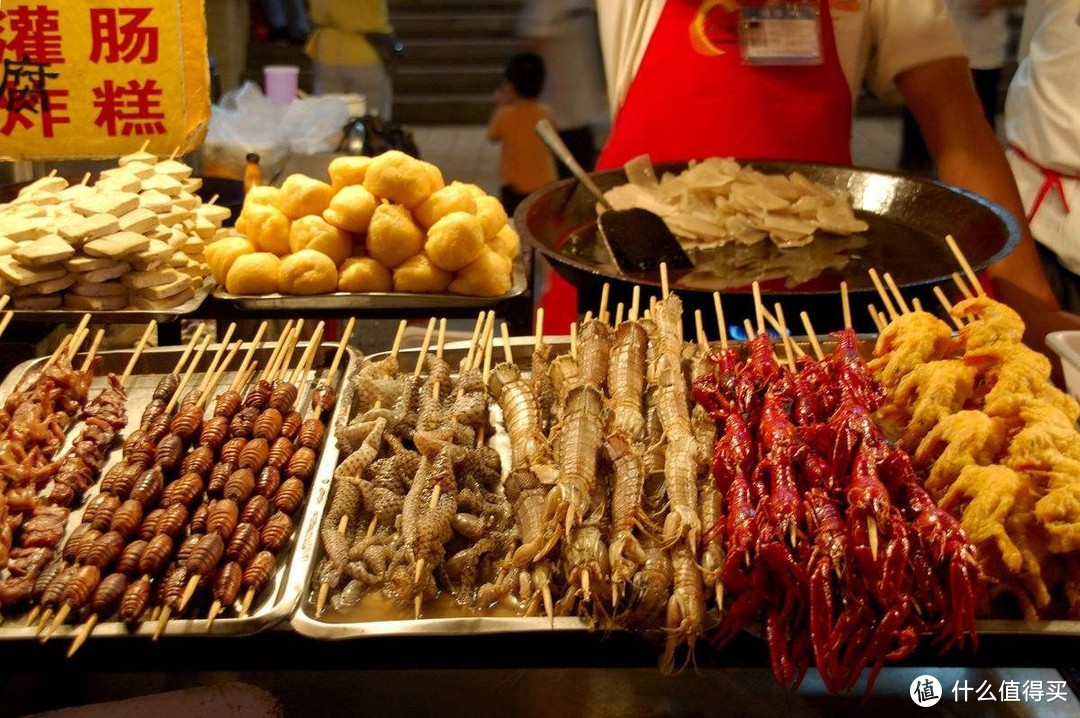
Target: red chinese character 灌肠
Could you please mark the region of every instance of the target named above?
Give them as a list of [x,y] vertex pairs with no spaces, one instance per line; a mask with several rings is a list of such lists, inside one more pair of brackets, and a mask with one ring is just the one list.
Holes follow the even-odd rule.
[[59,11],[42,5],[30,6],[18,5],[5,10],[0,9],[0,57],[10,53],[16,60],[26,60],[30,62],[49,65],[64,63],[59,26]]
[[118,136],[165,134],[164,113],[161,109],[162,90],[158,87],[155,80],[151,79],[143,83],[131,79],[126,85],[106,80],[103,86],[94,88],[93,93],[95,98],[93,105],[99,110],[94,124],[104,128],[109,136]]
[[137,61],[143,64],[155,63],[159,54],[159,27],[146,25],[146,21],[152,12],[152,8],[91,8],[90,13],[90,22],[92,45],[89,59],[93,62],[118,63],[131,63]]

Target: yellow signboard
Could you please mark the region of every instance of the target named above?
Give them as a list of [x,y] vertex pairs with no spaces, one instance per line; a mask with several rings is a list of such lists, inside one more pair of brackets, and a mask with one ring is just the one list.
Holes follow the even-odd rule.
[[0,157],[19,160],[40,159],[108,158],[130,152],[148,141],[148,150],[157,154],[184,153],[197,147],[204,137],[209,116],[209,78],[204,0],[0,0]]

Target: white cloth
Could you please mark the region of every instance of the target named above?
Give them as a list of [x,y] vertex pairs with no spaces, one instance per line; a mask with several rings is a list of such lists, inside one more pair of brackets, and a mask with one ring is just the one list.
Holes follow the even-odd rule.
[[[1080,175],[1080,0],[1028,0],[1019,50],[1019,67],[1010,85],[1005,105],[1005,131],[1007,140],[1021,147],[1028,156],[1040,165],[1071,175]],[[1043,201],[1029,226],[1035,239],[1054,251],[1069,271],[1080,274],[1080,181],[1064,178],[1061,182],[1071,212],[1067,214],[1056,189],[1052,189]],[[1029,211],[1045,178],[1042,172],[1010,151],[1008,155],[1025,208]]]
[[[965,56],[964,48],[941,0],[832,0],[831,12],[839,58],[854,101],[863,82],[876,95],[889,102],[898,102],[900,98],[893,84],[894,78],[906,70],[940,59]],[[665,0],[597,0],[601,40],[608,80],[609,101],[614,115],[624,99],[658,20]],[[721,4],[736,6],[735,0],[720,0]]]
[[608,114],[594,0],[526,0],[519,15],[518,32],[520,37],[537,41],[539,53],[545,62],[546,78],[540,98],[550,109],[560,130],[597,125],[606,122]]
[[1008,11],[1004,8],[996,8],[984,15],[978,11],[977,0],[945,0],[945,4],[954,23],[968,55],[970,67],[975,70],[996,69],[1004,65],[1007,54],[1008,30]]

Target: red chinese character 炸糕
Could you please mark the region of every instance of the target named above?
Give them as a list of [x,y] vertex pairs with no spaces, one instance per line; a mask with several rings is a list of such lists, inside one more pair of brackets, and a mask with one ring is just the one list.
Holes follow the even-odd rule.
[[154,80],[150,79],[143,83],[131,79],[126,85],[117,84],[107,79],[102,86],[94,88],[93,92],[95,99],[93,103],[98,112],[95,124],[104,128],[109,136],[118,136],[165,134],[164,113],[161,109],[161,97],[163,93]]
[[18,5],[5,10],[0,9],[0,58],[9,53],[14,59],[49,65],[64,63],[59,26],[59,11],[42,5],[30,6]]
[[[159,28],[144,24],[152,12],[152,8],[94,8],[89,10],[92,45],[89,59],[93,62],[118,63],[131,63],[137,61],[143,64],[155,63],[159,54]],[[122,23],[121,18],[128,18]]]

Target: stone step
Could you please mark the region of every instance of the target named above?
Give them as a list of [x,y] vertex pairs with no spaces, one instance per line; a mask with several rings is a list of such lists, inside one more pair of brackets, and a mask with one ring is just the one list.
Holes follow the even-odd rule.
[[394,102],[394,121],[409,125],[432,125],[447,124],[470,125],[486,125],[495,107],[491,93],[470,95],[442,95],[432,94],[404,95],[395,93]]
[[399,66],[395,71],[393,77],[393,85],[395,93],[410,94],[432,93],[446,95],[492,93],[503,80],[503,68],[499,65],[454,65],[437,67],[427,66]]
[[479,42],[475,39],[454,37],[437,39],[425,38],[409,39],[405,44],[405,49],[400,61],[402,66],[419,65],[446,65],[492,63],[502,66],[507,58],[517,51],[520,46],[515,38],[485,38]]
[[517,11],[472,13],[454,13],[442,11],[418,12],[411,9],[392,14],[391,21],[397,34],[407,45],[410,38],[468,37],[482,43],[486,37],[505,38],[514,38],[517,25]]

